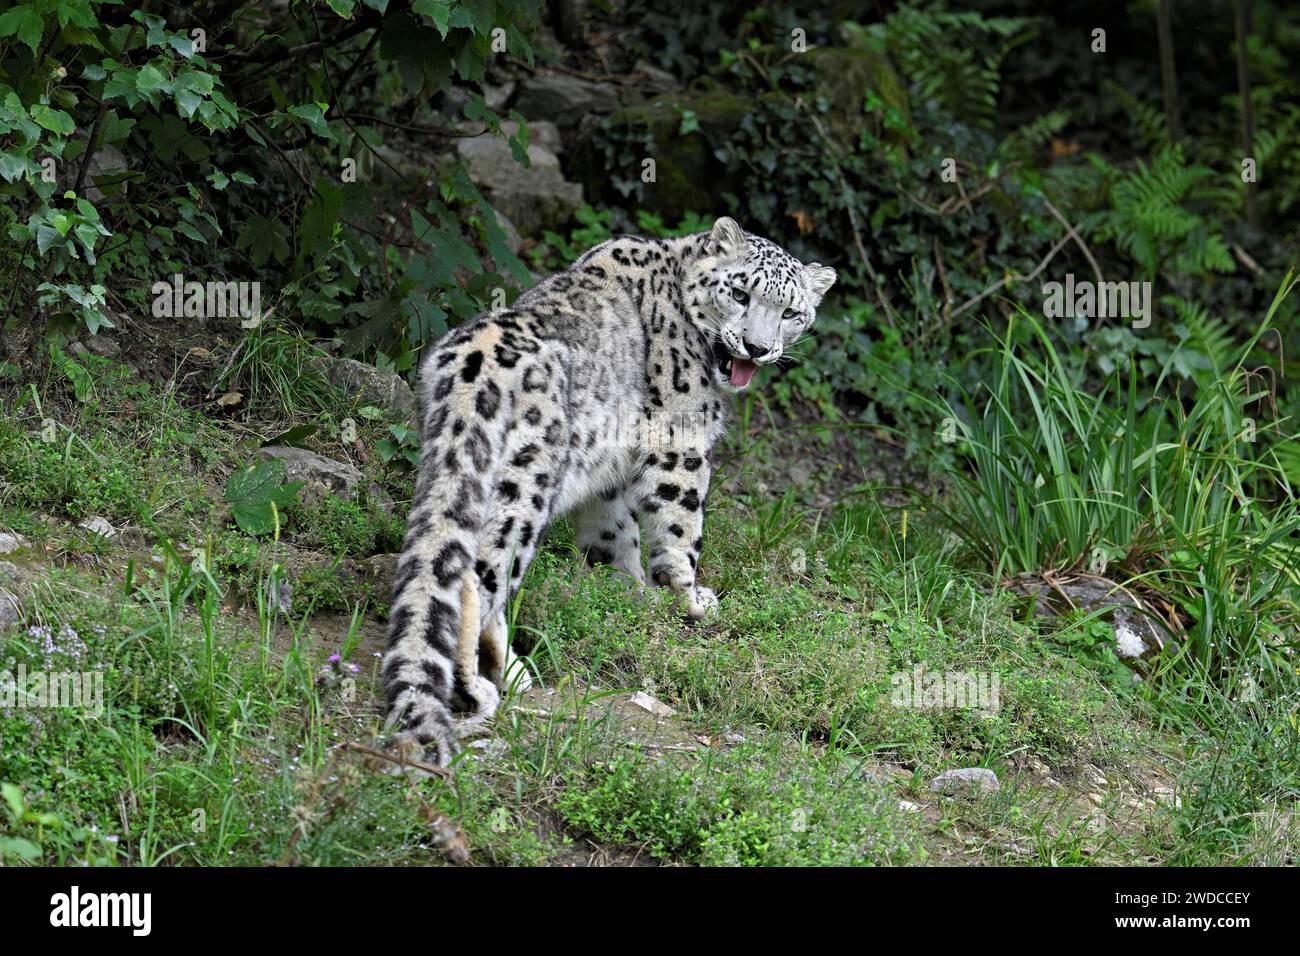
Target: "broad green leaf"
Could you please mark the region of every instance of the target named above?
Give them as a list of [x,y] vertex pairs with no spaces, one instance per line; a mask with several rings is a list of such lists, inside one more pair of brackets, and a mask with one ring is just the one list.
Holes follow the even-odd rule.
[[325,119],[325,105],[316,103],[289,107],[288,113],[306,121],[313,132],[318,136],[325,139],[334,139]]
[[146,96],[165,86],[168,81],[165,75],[152,64],[147,64],[141,69],[136,77],[136,88],[139,93]]
[[11,837],[0,837],[0,858],[7,856],[13,856],[25,861],[32,862],[38,860],[40,856],[40,850],[37,845],[23,838]]
[[449,30],[450,6],[450,0],[416,0],[412,8],[414,13],[428,16],[432,19],[442,38],[446,39]]
[[68,135],[75,131],[75,123],[71,116],[62,110],[53,109],[48,106],[40,104],[33,104],[29,110],[34,121],[47,130],[62,135]]
[[21,42],[28,46],[34,56],[37,54],[43,34],[43,19],[36,12],[32,4],[21,4],[0,15],[0,38],[14,36]]
[[0,177],[7,182],[13,182],[25,175],[28,166],[26,157],[15,153],[0,152]]
[[223,498],[231,505],[232,516],[240,529],[249,534],[267,534],[275,529],[275,507],[282,508],[295,502],[299,491],[304,483],[300,481],[284,484],[285,464],[282,459],[272,458],[244,470],[234,473],[227,482]]
[[17,785],[7,782],[0,785],[0,793],[8,807],[14,819],[21,819],[24,813],[25,805],[22,791]]

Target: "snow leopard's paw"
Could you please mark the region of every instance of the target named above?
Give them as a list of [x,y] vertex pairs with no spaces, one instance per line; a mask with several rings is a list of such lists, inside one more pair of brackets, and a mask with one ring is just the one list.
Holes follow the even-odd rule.
[[693,585],[687,604],[687,614],[690,619],[697,621],[716,611],[719,605],[719,600],[713,590],[703,586]]

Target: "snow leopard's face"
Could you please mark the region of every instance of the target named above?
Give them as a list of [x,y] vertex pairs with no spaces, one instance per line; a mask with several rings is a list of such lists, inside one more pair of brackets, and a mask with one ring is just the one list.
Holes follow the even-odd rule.
[[803,331],[812,325],[818,304],[837,276],[834,270],[816,263],[805,265],[769,240],[744,233],[732,219],[719,218],[708,238],[708,254],[701,256],[690,268],[686,283],[691,318],[713,338],[711,371],[716,386],[736,393],[748,387],[758,367],[776,362]]

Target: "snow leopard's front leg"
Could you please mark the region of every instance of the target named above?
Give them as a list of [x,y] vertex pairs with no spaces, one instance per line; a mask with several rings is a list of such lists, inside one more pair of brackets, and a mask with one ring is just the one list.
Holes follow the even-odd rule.
[[647,540],[650,578],[657,585],[670,588],[683,598],[688,616],[698,621],[719,604],[712,590],[696,584],[696,572],[701,549],[705,502],[710,474],[709,463],[701,452],[652,452],[646,456],[643,467],[629,490],[629,499],[633,502]]

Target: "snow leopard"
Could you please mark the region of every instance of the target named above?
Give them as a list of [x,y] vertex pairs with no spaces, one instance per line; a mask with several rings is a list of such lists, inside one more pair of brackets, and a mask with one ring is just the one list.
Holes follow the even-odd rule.
[[560,515],[572,514],[577,548],[591,565],[610,565],[638,583],[671,589],[688,619],[699,620],[719,604],[714,592],[697,582],[712,447],[725,427],[733,396],[749,388],[758,369],[777,362],[814,321],[817,307],[837,276],[831,267],[803,263],[770,240],[746,233],[730,218],[719,218],[710,231],[674,238],[616,237],[603,242],[520,295],[512,305],[481,314],[444,335],[422,357],[417,388],[422,444],[406,538],[394,575],[387,648],[381,667],[389,740],[417,748],[443,766],[459,751],[453,714],[485,719],[495,712],[505,688],[530,686],[529,670],[511,648],[506,613],[548,526]]

